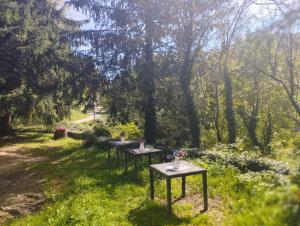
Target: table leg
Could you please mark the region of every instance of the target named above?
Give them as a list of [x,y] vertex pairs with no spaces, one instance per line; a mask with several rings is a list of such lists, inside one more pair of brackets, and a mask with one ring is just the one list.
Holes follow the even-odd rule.
[[149,169],[150,175],[150,196],[151,200],[154,200],[154,181],[153,170]]
[[159,155],[160,161],[161,164],[163,161],[163,156],[161,152]]
[[186,178],[184,175],[182,178],[182,197],[185,197],[185,193],[186,183]]
[[151,165],[152,163],[152,158],[150,153],[148,156],[148,165]]
[[167,208],[168,212],[171,216],[172,213],[171,202],[171,180],[170,178],[166,178],[167,192]]
[[134,156],[134,165],[135,175],[137,178],[138,171],[137,162],[137,158],[138,157]]
[[110,162],[111,156],[111,149],[109,149],[108,152],[108,159]]
[[203,186],[203,190],[204,206],[204,211],[208,210],[208,199],[207,184],[207,172],[203,172],[202,176]]
[[128,159],[128,155],[125,151],[124,155],[125,155],[124,167],[125,165],[125,172],[127,172],[128,168],[128,161],[127,163]]
[[119,166],[120,158],[120,151],[118,147],[116,150],[117,154],[116,152],[117,156],[117,163]]

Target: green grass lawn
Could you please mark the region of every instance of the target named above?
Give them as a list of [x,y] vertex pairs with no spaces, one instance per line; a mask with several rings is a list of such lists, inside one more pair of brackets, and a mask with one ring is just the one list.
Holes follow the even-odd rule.
[[[82,147],[80,141],[67,138],[55,141],[51,139],[52,135],[39,135],[32,133],[27,135],[26,141],[21,139],[17,141],[19,146],[32,150],[32,155],[49,157],[49,161],[34,164],[29,170],[36,170],[45,172],[46,178],[43,188],[48,200],[40,211],[34,214],[21,217],[9,222],[10,225],[114,225],[151,225],[155,226],[166,225],[262,225],[299,225],[299,216],[294,203],[300,196],[299,188],[289,182],[288,176],[280,176],[269,173],[254,173],[240,174],[236,169],[213,163],[209,164],[201,160],[193,160],[194,163],[208,169],[209,199],[209,211],[201,214],[202,204],[202,186],[201,176],[192,176],[187,178],[187,197],[174,203],[173,208],[174,216],[168,217],[166,207],[166,190],[165,182],[162,178],[155,176],[155,201],[149,201],[149,182],[148,171],[146,167],[146,159],[140,163],[139,176],[137,180],[132,172],[124,174],[122,167],[116,165],[116,161],[107,162],[106,151],[94,148],[87,149]],[[173,180],[172,184],[173,200],[180,197],[180,180]]]
[[90,116],[91,115],[83,113],[81,109],[71,109],[70,118],[69,116],[68,121],[75,121],[79,120],[84,119]]

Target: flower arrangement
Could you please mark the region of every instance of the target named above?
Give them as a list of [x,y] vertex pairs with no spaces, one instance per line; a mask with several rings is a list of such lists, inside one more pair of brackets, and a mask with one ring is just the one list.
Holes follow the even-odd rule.
[[187,154],[185,150],[180,150],[175,153],[175,158],[179,158],[177,159],[182,160],[185,156],[186,158]]
[[60,128],[56,128],[54,132],[54,139],[58,139],[66,136],[66,129],[63,127],[58,127]]
[[138,143],[145,143],[145,141],[143,137],[139,137],[137,140]]
[[174,162],[174,168],[176,169],[180,168],[181,164],[181,160],[185,157],[187,156],[187,155],[186,151],[182,150],[180,150],[175,152],[174,153],[174,157],[175,155]]

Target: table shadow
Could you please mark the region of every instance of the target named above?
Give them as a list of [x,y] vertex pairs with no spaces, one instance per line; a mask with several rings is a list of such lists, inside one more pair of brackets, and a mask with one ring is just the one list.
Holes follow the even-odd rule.
[[191,219],[192,218],[181,218],[173,214],[171,215],[168,214],[166,206],[158,204],[154,202],[149,200],[145,200],[136,208],[131,210],[128,215],[128,219],[133,225],[142,226],[154,226],[173,225],[177,225],[185,223],[186,224],[190,223]]

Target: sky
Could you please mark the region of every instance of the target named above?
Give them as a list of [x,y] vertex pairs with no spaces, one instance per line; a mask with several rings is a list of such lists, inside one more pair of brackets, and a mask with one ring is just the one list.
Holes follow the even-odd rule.
[[[252,4],[249,9],[249,11],[257,21],[262,21],[263,18],[266,18],[270,11],[270,8],[267,7],[259,4]],[[70,7],[67,11],[66,15],[68,19],[69,18],[78,21],[89,19],[89,17],[78,11],[72,7]],[[85,30],[93,29],[95,28],[95,24],[91,19],[90,22],[84,25],[83,25],[82,29]],[[292,2],[296,0],[294,0],[284,0],[287,2]],[[238,2],[242,2],[244,0],[237,0]],[[259,2],[263,2],[265,0],[262,0]]]
[[[72,7],[70,7],[66,12],[66,17],[73,20],[80,21],[86,20],[89,19],[89,17],[78,11]],[[95,23],[90,19],[90,22],[84,25],[83,25],[82,29],[85,30],[94,29],[95,27]]]
[[[248,9],[248,10],[251,15],[251,20],[247,21],[248,31],[252,32],[253,31],[260,27],[264,27],[266,25],[270,25],[270,24],[272,20],[272,16],[276,16],[276,14],[274,14],[274,6],[270,5],[262,4],[272,0],[253,0],[253,2],[255,1],[255,3],[251,5]],[[71,7],[67,10],[66,14],[67,18],[78,21],[89,20],[89,22],[83,25],[81,29],[84,30],[91,30],[96,28],[95,24],[92,19],[89,19],[89,17],[78,11],[72,7]],[[295,5],[300,5],[300,0],[279,0],[277,1],[282,1],[292,7]],[[79,50],[88,50],[90,46],[83,46],[79,48],[81,49]],[[241,4],[244,0],[236,0],[237,2]]]

